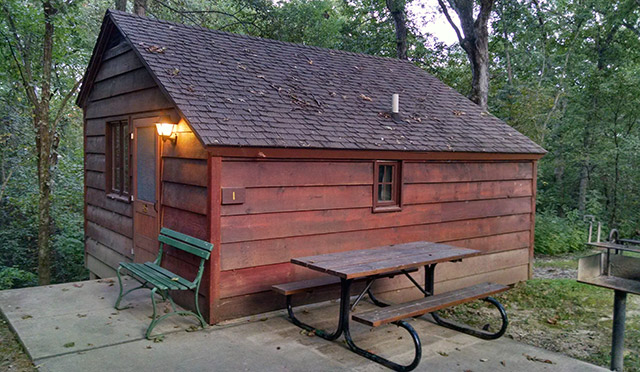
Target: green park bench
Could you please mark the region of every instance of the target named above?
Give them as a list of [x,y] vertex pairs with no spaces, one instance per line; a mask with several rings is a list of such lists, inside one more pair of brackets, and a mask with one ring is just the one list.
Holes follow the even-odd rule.
[[[149,340],[153,328],[162,320],[173,315],[193,315],[198,319],[202,327],[206,327],[206,323],[200,311],[198,303],[198,295],[204,268],[204,262],[209,259],[214,244],[166,228],[162,228],[158,238],[160,245],[158,255],[154,262],[138,263],[121,262],[117,271],[117,275],[120,287],[119,295],[115,305],[116,310],[123,310],[119,306],[123,297],[134,290],[145,288],[151,289],[151,299],[153,307],[153,313],[152,320],[145,333],[145,337]],[[161,267],[163,248],[165,244],[201,258],[198,271],[193,281],[184,278],[166,269]],[[178,311],[169,291],[182,291],[185,290],[194,290],[196,312],[190,311]],[[122,269],[126,269],[134,279],[141,283],[140,286],[130,289],[123,293],[121,274]],[[155,296],[156,292],[165,300],[169,300],[173,311],[157,317],[156,301]]]

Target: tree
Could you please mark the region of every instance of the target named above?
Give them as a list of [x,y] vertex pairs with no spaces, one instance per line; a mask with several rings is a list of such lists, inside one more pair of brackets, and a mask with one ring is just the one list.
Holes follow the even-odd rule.
[[146,16],[147,0],[134,0],[133,11],[136,15],[142,16]]
[[407,32],[408,34],[405,8],[406,4],[404,0],[386,0],[386,6],[394,22],[396,39],[397,58],[407,60]]
[[71,98],[75,93],[80,83],[78,72],[58,59],[62,53],[66,54],[71,50],[61,51],[65,45],[56,45],[56,26],[70,6],[66,3],[54,3],[49,0],[40,2],[41,8],[28,9],[34,13],[20,9],[24,5],[6,2],[2,4],[2,41],[9,50],[22,87],[31,108],[33,129],[35,133],[35,153],[37,160],[38,198],[38,281],[41,285],[51,283],[51,201],[53,168],[58,160],[57,149],[59,141],[59,126]]
[[127,5],[127,0],[115,0],[115,9],[121,11],[126,11]]
[[462,33],[449,14],[448,8],[443,0],[438,0],[439,5],[447,20],[455,31],[461,46],[466,53],[470,63],[472,75],[472,90],[469,98],[485,110],[488,108],[489,78],[489,41],[488,24],[494,0],[479,0],[479,9],[477,18],[474,19],[475,0],[448,0],[449,6],[455,11],[458,16],[462,30]]

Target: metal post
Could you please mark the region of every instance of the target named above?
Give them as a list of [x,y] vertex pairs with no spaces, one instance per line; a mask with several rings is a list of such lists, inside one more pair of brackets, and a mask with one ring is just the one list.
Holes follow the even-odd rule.
[[624,343],[625,324],[626,312],[626,303],[627,293],[616,289],[615,292],[613,322],[612,348],[611,355],[611,371],[623,371]]

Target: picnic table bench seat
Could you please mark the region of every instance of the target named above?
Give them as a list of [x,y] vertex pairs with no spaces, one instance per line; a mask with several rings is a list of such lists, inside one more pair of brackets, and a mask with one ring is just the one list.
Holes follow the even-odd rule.
[[[209,259],[213,247],[211,243],[163,227],[158,237],[160,244],[158,254],[154,262],[137,263],[121,262],[118,268],[117,273],[120,289],[116,303],[114,307],[118,310],[122,310],[120,303],[123,297],[134,290],[145,288],[150,289],[153,308],[152,320],[145,333],[147,339],[151,338],[151,333],[154,327],[162,320],[173,315],[191,315],[196,317],[203,328],[207,325],[199,309],[198,294],[204,269],[204,262]],[[200,264],[194,279],[191,281],[161,266],[164,248],[165,244],[200,258]],[[196,312],[190,311],[178,311],[169,291],[184,291],[193,289]],[[173,311],[158,317],[157,314],[155,294],[160,294],[163,300],[169,300]],[[124,268],[131,276],[142,285],[123,292],[121,273]]]
[[426,297],[416,300],[380,308],[357,314],[352,315],[352,320],[374,327],[379,326],[408,318],[419,316],[449,307],[488,297],[494,294],[508,290],[510,288],[504,285],[486,282],[457,290]]

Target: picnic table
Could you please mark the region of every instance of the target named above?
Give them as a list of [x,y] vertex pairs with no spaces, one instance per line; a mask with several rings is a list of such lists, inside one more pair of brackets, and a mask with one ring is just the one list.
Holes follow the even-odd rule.
[[[304,281],[274,286],[274,290],[287,295],[287,306],[291,321],[298,326],[328,340],[336,340],[343,334],[349,348],[356,353],[376,362],[398,371],[409,371],[417,367],[421,358],[421,343],[417,332],[404,319],[431,313],[438,324],[487,339],[500,337],[506,329],[507,323],[506,313],[500,304],[489,295],[508,289],[508,287],[492,283],[485,283],[442,294],[434,295],[434,276],[436,264],[443,262],[454,262],[481,254],[478,250],[456,247],[443,244],[422,241],[367,249],[326,254],[291,259],[291,263],[331,275],[316,282],[317,286],[340,282],[340,312],[337,330],[331,333],[304,323],[295,317],[291,304],[291,295],[312,287],[314,281]],[[353,315],[353,320],[375,327],[384,324],[392,323],[407,330],[411,335],[415,349],[414,360],[408,365],[401,365],[358,347],[351,338],[349,326],[351,311],[366,293],[379,309]],[[500,312],[503,323],[500,331],[493,333],[483,330],[478,330],[452,323],[437,316],[435,312],[440,309],[470,301],[475,299],[484,299],[497,307]],[[376,298],[371,291],[371,286],[375,280],[404,274],[426,297],[402,304],[390,305]],[[362,280],[366,282],[365,288],[357,297],[353,305],[350,302],[352,282]],[[424,286],[410,275],[420,267],[424,267]]]

